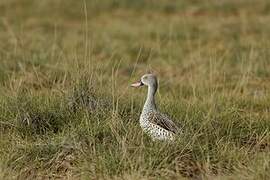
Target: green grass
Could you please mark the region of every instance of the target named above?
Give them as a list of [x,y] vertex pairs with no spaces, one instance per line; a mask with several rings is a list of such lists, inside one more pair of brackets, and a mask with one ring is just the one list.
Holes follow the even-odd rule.
[[[270,50],[270,3],[266,0],[251,1],[253,0],[201,1],[197,0],[185,1],[104,0],[96,1],[48,0],[44,1],[24,0],[1,0],[0,6],[0,179],[90,179],[180,179],[191,178],[214,179],[269,179],[270,163],[270,125],[269,116],[270,98],[269,94],[270,82]],[[160,87],[157,96],[159,108],[171,117],[184,130],[174,143],[154,142],[140,130],[139,115],[143,105],[146,92],[145,88],[133,89],[128,86],[139,77],[149,71],[158,74]]]

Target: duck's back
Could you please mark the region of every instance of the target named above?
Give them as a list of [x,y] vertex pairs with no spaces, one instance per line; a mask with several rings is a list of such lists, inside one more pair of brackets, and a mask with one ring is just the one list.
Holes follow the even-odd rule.
[[164,140],[170,139],[171,140],[173,139],[178,130],[177,126],[175,125],[173,121],[163,114],[155,110],[149,110],[146,112],[142,112],[140,119],[140,124],[143,130],[150,135],[153,139]]

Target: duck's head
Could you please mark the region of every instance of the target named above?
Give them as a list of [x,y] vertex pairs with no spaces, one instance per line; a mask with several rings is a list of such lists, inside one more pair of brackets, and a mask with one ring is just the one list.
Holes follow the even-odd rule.
[[153,74],[146,74],[142,76],[140,80],[141,81],[136,82],[130,85],[133,87],[139,87],[144,85],[148,86],[153,87],[156,89],[158,84],[156,76]]

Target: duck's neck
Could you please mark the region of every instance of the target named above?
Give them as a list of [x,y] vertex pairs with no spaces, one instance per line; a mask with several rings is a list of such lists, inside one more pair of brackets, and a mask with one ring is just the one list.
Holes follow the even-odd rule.
[[148,86],[148,91],[147,98],[144,105],[143,111],[152,110],[156,110],[155,98],[155,94],[157,90],[157,87],[155,86]]

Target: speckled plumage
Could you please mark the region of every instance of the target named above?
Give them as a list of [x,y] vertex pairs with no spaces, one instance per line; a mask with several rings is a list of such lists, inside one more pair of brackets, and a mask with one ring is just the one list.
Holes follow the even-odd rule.
[[[140,117],[140,125],[144,132],[145,132],[155,140],[168,140],[166,139],[173,140],[174,138],[174,136],[176,132],[174,132],[168,128],[168,129],[165,128],[158,124],[157,123],[154,118],[152,117],[157,116],[157,118],[161,118],[157,115],[159,114],[157,111],[153,110],[146,110],[146,112],[143,111]],[[167,119],[164,119],[165,123]]]
[[143,85],[147,85],[148,87],[148,91],[147,98],[144,105],[142,112],[140,116],[140,125],[144,132],[145,132],[154,140],[173,140],[175,136],[175,135],[178,131],[178,127],[176,126],[172,120],[171,120],[166,116],[158,111],[156,107],[155,101],[155,97],[154,97],[158,86],[156,77],[152,74],[145,74],[141,79],[140,84],[135,84],[134,87],[137,87]]

